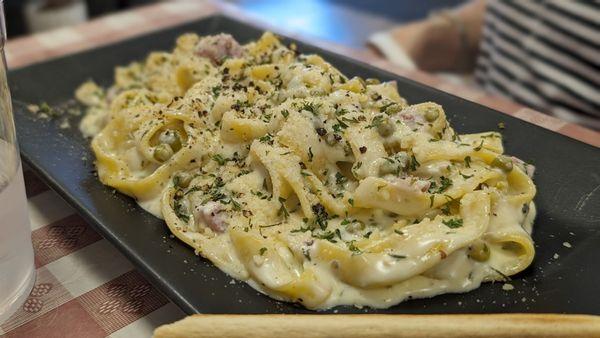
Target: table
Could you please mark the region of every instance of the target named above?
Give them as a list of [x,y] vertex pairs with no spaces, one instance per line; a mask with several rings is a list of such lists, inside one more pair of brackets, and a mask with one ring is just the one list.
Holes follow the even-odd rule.
[[[127,337],[150,336],[153,329],[159,325],[182,318],[185,314],[145,280],[132,264],[94,230],[63,201],[31,172],[25,169],[25,177],[37,271],[37,279],[33,291],[21,309],[10,319],[0,326],[0,336],[13,337]],[[350,48],[266,25],[231,5],[212,1],[175,1],[159,3],[108,16],[80,25],[8,41],[6,49],[9,67],[14,68],[95,47],[214,14],[221,13],[319,46],[369,63],[401,75],[493,108],[515,117],[593,145],[600,147],[600,133],[543,114],[504,99],[486,94],[473,89],[449,83],[435,76],[418,71],[410,71],[396,67],[364,50]]]

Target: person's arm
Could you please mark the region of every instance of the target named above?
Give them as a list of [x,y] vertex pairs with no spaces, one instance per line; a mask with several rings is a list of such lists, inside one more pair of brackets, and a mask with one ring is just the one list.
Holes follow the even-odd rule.
[[485,0],[474,0],[455,9],[439,12],[424,20],[400,26],[390,31],[394,39],[407,53],[420,69],[428,71],[468,71],[473,68],[481,37],[486,4]]

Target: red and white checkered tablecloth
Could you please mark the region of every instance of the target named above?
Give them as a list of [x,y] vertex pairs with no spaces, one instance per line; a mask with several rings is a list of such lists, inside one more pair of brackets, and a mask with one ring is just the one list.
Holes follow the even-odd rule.
[[[25,177],[37,273],[37,279],[33,291],[21,309],[11,318],[0,326],[0,336],[13,337],[127,337],[150,336],[153,329],[159,325],[182,318],[185,314],[148,283],[128,260],[98,234],[61,199],[33,174],[26,170]],[[111,15],[84,24],[8,41],[6,49],[9,67],[15,68],[70,53],[92,48],[152,31],[205,17],[218,12],[282,33],[366,62],[493,108],[508,114],[593,145],[600,147],[600,133],[553,118],[501,98],[491,96],[472,89],[451,84],[423,72],[400,69],[363,51],[355,50],[267,26],[229,5],[210,1],[173,1],[161,3]]]

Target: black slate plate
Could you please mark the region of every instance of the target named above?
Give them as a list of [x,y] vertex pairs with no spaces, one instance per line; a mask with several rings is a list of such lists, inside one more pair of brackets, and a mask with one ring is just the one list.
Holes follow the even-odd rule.
[[[178,35],[192,31],[201,34],[230,33],[242,42],[259,37],[261,30],[224,17],[217,16],[105,47],[12,71],[9,76],[14,101],[15,115],[23,159],[55,190],[138,267],[152,283],[187,312],[220,313],[300,313],[308,311],[293,305],[275,301],[232,279],[205,260],[194,256],[193,251],[178,240],[170,238],[166,225],[142,210],[130,199],[101,184],[93,174],[92,155],[85,140],[75,128],[61,130],[58,121],[41,121],[25,110],[24,103],[38,103],[44,101],[56,106],[72,98],[74,89],[90,77],[107,86],[112,80],[114,67],[143,58],[149,51],[170,49]],[[412,103],[431,100],[443,105],[456,129],[461,133],[496,130],[498,122],[506,123],[504,133],[507,152],[538,166],[535,181],[538,187],[537,203],[539,211],[534,230],[537,253],[533,266],[513,278],[514,291],[502,291],[502,283],[486,284],[471,293],[442,295],[431,299],[411,300],[386,310],[358,309],[351,307],[337,308],[340,313],[374,312],[389,313],[457,313],[548,312],[600,314],[600,268],[600,149],[579,142],[465,100],[332,53],[298,42],[301,52],[319,52],[346,74],[397,80],[400,93]],[[563,242],[571,243],[572,248],[563,247]]]

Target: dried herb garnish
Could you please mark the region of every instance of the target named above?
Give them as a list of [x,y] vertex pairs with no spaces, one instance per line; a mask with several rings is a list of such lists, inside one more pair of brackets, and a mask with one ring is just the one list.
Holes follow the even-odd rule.
[[327,225],[328,214],[324,207],[321,203],[317,203],[317,204],[312,205],[311,209],[315,215],[315,222],[319,225],[321,229],[326,229]]
[[271,145],[273,145],[273,136],[269,133],[266,134],[259,138],[259,140],[261,143],[265,143]]
[[458,228],[463,226],[463,220],[460,218],[454,218],[456,219],[444,220],[442,222],[443,224],[450,228]]
[[420,164],[415,157],[413,153],[411,156],[411,158],[409,164],[409,168],[411,171],[415,171],[420,165]]
[[212,156],[212,159],[218,163],[220,165],[224,165],[228,160],[225,158],[220,154],[216,154]]
[[471,157],[469,156],[467,156],[464,159],[465,165],[468,169],[469,168],[471,167],[470,163],[471,165]]

